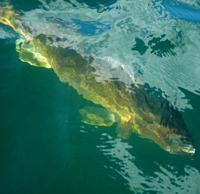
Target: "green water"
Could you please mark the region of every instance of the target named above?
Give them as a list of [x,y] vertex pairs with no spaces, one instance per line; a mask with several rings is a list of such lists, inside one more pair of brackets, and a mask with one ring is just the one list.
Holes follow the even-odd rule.
[[[200,99],[199,84],[198,79],[191,80],[196,76],[188,72],[183,79],[188,78],[188,84],[176,86],[177,90],[172,93],[171,99],[177,99],[184,120],[193,138],[197,148],[196,152],[192,157],[187,155],[183,156],[170,154],[163,150],[158,145],[140,137],[136,134],[132,134],[128,140],[117,139],[116,124],[110,127],[102,127],[92,126],[82,123],[79,109],[94,104],[86,100],[67,84],[60,82],[57,76],[52,69],[48,69],[35,67],[21,61],[15,47],[15,41],[18,37],[11,29],[1,24],[0,28],[12,35],[0,39],[0,155],[0,193],[5,194],[76,193],[98,193],[118,194],[128,193],[200,193],[199,185],[200,181],[200,135],[199,131]],[[144,80],[150,83],[160,83],[160,88],[168,94],[175,89],[170,85],[176,82],[175,78],[170,82],[166,79],[166,85],[162,85],[162,79],[148,77],[147,70],[151,67],[146,62],[146,66],[140,71],[145,75]],[[158,78],[163,74],[163,69],[166,63],[165,58],[154,54],[152,48],[146,56],[154,60],[156,65],[163,60],[157,68],[161,71],[149,72],[154,76],[157,72]],[[90,49],[95,45],[94,50],[98,50],[102,45],[111,44],[113,36],[105,43],[100,41],[101,37],[106,39],[103,35],[97,38],[97,42],[89,42],[93,40],[93,36],[86,43]],[[26,5],[21,1],[14,1],[13,4],[18,8],[27,11],[36,9],[41,3]],[[118,56],[122,56],[125,48],[123,44],[118,47],[116,42],[109,46],[108,53],[116,52],[120,46],[124,48],[118,52]],[[146,51],[146,46],[139,52],[144,43],[139,42],[140,48],[131,45],[142,57]],[[161,50],[161,55],[167,55],[166,51],[172,49],[170,44],[165,44],[165,49]],[[172,64],[170,55],[168,61],[170,71],[174,70],[174,74],[178,73]],[[177,58],[181,61],[180,53],[175,49]],[[96,4],[85,2],[94,8]],[[195,68],[189,62],[189,69]],[[144,56],[139,62],[147,60]],[[178,91],[182,93],[173,98]],[[116,35],[123,36],[117,30]],[[179,70],[187,69],[186,65]],[[121,58],[129,63],[129,58],[125,59]],[[191,61],[196,58],[191,55]],[[132,37],[133,42],[136,37]]]

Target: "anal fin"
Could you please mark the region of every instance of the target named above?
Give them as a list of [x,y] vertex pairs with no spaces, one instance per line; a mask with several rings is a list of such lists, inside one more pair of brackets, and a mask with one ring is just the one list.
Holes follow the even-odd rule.
[[120,124],[119,124],[117,128],[117,132],[119,133],[118,136],[119,137],[124,139],[128,139],[130,137],[132,129],[133,118],[134,117],[131,116],[127,117],[128,118],[122,120]]

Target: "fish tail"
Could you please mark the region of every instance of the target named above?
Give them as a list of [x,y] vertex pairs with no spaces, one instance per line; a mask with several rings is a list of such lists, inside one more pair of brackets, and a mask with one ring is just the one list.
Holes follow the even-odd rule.
[[14,8],[10,1],[11,0],[5,0],[2,2],[0,2],[0,22],[4,24],[12,27],[17,33],[21,34],[28,40],[30,40],[30,36],[29,34],[24,28],[21,22],[21,17],[20,13],[16,10]]

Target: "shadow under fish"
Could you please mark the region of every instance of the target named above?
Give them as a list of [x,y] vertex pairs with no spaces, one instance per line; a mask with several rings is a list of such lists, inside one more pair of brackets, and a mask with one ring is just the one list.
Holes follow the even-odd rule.
[[188,131],[180,112],[170,105],[169,101],[164,98],[159,98],[155,92],[146,84],[140,84],[133,72],[126,66],[110,57],[101,57],[94,54],[90,53],[81,47],[76,47],[68,41],[59,38],[56,43],[52,37],[45,35],[45,33],[32,37],[31,31],[28,26],[23,26],[21,22],[21,16],[9,3],[5,2],[0,4],[0,22],[10,26],[17,32],[24,36],[23,38],[16,41],[16,48],[22,61],[27,62],[32,65],[49,68],[53,68],[61,82],[66,82],[76,90],[84,98],[103,108],[91,107],[86,107],[80,110],[82,121],[90,125],[111,126],[114,122],[118,123],[117,129],[118,137],[126,139],[130,137],[131,133],[138,133],[141,137],[151,139],[162,148],[171,153],[178,154],[190,153],[191,155],[195,153],[195,149],[193,140]]

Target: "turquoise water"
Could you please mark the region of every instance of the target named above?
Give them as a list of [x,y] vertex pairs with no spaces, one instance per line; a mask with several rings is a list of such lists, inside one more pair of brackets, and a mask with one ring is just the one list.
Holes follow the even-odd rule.
[[[170,154],[154,143],[135,134],[126,140],[118,138],[115,130],[117,125],[106,127],[93,126],[82,123],[79,109],[88,106],[93,106],[93,103],[86,100],[67,84],[61,82],[53,70],[31,66],[21,61],[15,47],[15,42],[20,36],[13,31],[10,27],[0,24],[0,119],[1,123],[0,148],[0,189],[2,194],[27,193],[117,193],[200,193],[200,150],[199,118],[200,112],[200,64],[199,60],[200,42],[200,28],[199,19],[200,7],[198,2],[185,0],[173,1],[130,1],[126,0],[112,1],[36,1],[28,4],[23,1],[12,1],[15,8],[21,12],[25,21],[29,23],[36,35],[45,30],[51,35],[55,34],[59,36],[60,29],[68,28],[69,21],[73,23],[69,28],[73,29],[78,41],[83,42],[86,49],[102,56],[110,56],[134,69],[142,81],[157,89],[160,89],[173,105],[179,109],[195,142],[196,152],[193,156],[186,155],[182,156]],[[54,21],[46,21],[50,17],[55,17]],[[63,29],[62,36],[67,36],[67,32]]]

